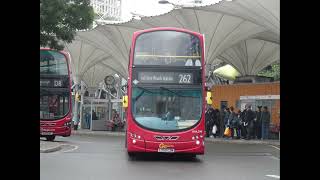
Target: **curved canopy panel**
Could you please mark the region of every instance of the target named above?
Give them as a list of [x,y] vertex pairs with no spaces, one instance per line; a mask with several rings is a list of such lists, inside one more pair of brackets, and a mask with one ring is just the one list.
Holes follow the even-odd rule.
[[[109,67],[104,70],[104,72],[94,72],[95,76],[101,76],[97,73],[102,73],[103,75],[108,74],[116,73],[123,77],[127,77],[127,72],[125,68],[121,66],[121,65],[111,54],[107,53],[102,49],[94,45],[89,44],[76,38],[72,44],[67,44],[65,48],[71,55],[71,70],[73,75],[73,79],[77,84],[83,79],[87,85],[92,84],[92,82],[86,80],[91,80],[92,78],[91,76],[88,78],[84,76],[91,75],[91,74],[87,72],[98,66]],[[101,79],[100,77],[96,79]]]
[[[98,63],[102,62],[108,65],[123,75],[127,75],[128,56],[133,32],[147,28],[158,27],[173,27],[184,28],[205,34],[205,59],[207,64],[212,64],[217,57],[227,49],[238,43],[247,39],[255,38],[261,40],[279,43],[279,0],[234,0],[230,2],[222,1],[216,4],[199,7],[187,7],[176,9],[162,15],[150,17],[143,17],[139,20],[132,19],[131,21],[118,24],[110,24],[99,26],[92,30],[77,33],[77,40],[72,43],[67,45],[67,49],[76,60],[74,60],[73,69],[79,77],[89,80],[91,78],[81,77],[88,74],[87,72]],[[248,70],[244,68],[242,63],[233,63],[232,65],[241,73],[254,73],[254,69]],[[221,60],[229,63],[231,60],[221,55]],[[255,64],[253,67],[261,68],[264,64],[260,65]]]
[[101,63],[95,65],[87,71],[85,72],[83,76],[83,80],[87,85],[90,88],[98,87],[101,82],[103,81],[106,76],[111,75],[117,73],[118,75],[118,72],[114,71],[114,68],[110,66],[105,63]]
[[234,0],[230,2],[226,1],[223,1],[217,4],[212,6],[201,7],[197,7],[194,9],[199,9],[203,11],[213,11],[234,16],[243,18],[248,20],[254,23],[265,27],[273,32],[279,36],[280,32],[280,0]]
[[256,39],[250,39],[241,42],[235,45],[228,49],[218,56],[218,58],[231,65],[237,69],[241,75],[256,75],[260,71],[267,66],[280,59],[280,45],[275,43],[270,42]]

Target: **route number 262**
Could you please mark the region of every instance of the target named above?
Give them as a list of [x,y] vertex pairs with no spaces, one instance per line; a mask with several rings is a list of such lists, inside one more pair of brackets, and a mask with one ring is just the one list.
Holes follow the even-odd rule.
[[179,74],[179,83],[191,83],[191,75],[189,74]]

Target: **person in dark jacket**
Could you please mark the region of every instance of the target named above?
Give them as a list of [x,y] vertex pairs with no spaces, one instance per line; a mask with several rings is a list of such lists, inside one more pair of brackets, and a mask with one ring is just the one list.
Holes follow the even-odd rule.
[[235,128],[235,131],[237,135],[236,134],[236,139],[240,139],[241,135],[241,132],[240,119],[241,121],[240,116],[241,112],[239,109],[237,113],[236,111],[236,115],[234,119],[233,124]]
[[254,125],[255,114],[251,109],[251,104],[248,104],[246,108],[245,118],[245,122],[247,126],[246,125],[247,131],[247,138],[245,139],[250,140],[253,135],[253,131]]
[[224,111],[224,128],[223,133],[228,126],[230,126],[228,124],[228,120],[230,115],[230,111],[229,108],[225,108]]
[[[213,121],[212,129],[211,129],[213,137],[216,138],[216,136],[217,136],[219,132],[218,131],[220,123],[219,116],[220,118],[220,115],[218,111],[216,110],[218,109],[213,109],[212,116],[212,123]],[[215,126],[215,130],[216,130],[214,134],[213,129],[214,125]]]
[[224,120],[222,116],[223,113],[220,112],[219,109],[215,109],[216,114],[218,123],[220,125],[216,128],[218,128],[219,137],[223,137],[224,129]]
[[230,114],[228,119],[228,123],[227,123],[229,127],[231,130],[231,138],[234,138],[234,132],[236,127],[235,124],[237,116],[235,112],[234,113],[234,109],[231,105],[230,110]]
[[261,139],[262,135],[262,129],[261,131],[262,127],[261,118],[262,112],[261,110],[262,106],[258,106],[258,110],[256,112],[256,120],[255,127],[256,137],[259,139]]
[[206,112],[205,115],[205,125],[206,133],[206,137],[210,137],[210,136],[212,133],[212,123],[213,125],[212,120],[212,116],[213,108],[211,107],[209,107]]
[[241,137],[243,139],[245,139],[247,135],[247,125],[245,121],[245,115],[247,110],[245,108],[240,114],[240,121]]
[[262,140],[264,139],[268,139],[269,134],[270,118],[270,111],[269,113],[268,108],[269,107],[265,106],[263,108],[262,116],[261,114],[262,130]]

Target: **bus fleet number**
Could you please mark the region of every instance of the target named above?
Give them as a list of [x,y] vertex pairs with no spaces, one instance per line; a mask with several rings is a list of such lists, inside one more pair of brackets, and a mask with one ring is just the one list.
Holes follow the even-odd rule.
[[191,75],[189,74],[179,74],[179,83],[191,83]]

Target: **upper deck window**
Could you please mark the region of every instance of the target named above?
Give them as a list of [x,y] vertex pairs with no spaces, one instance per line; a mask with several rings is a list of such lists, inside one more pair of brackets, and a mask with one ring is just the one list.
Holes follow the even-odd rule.
[[67,61],[64,55],[61,53],[55,51],[47,50],[40,50],[40,75],[44,74],[53,75],[68,75],[68,70]]
[[198,37],[188,33],[173,31],[156,31],[140,34],[136,40],[134,56],[134,65],[156,65],[179,66],[201,66],[201,58],[200,41]]

